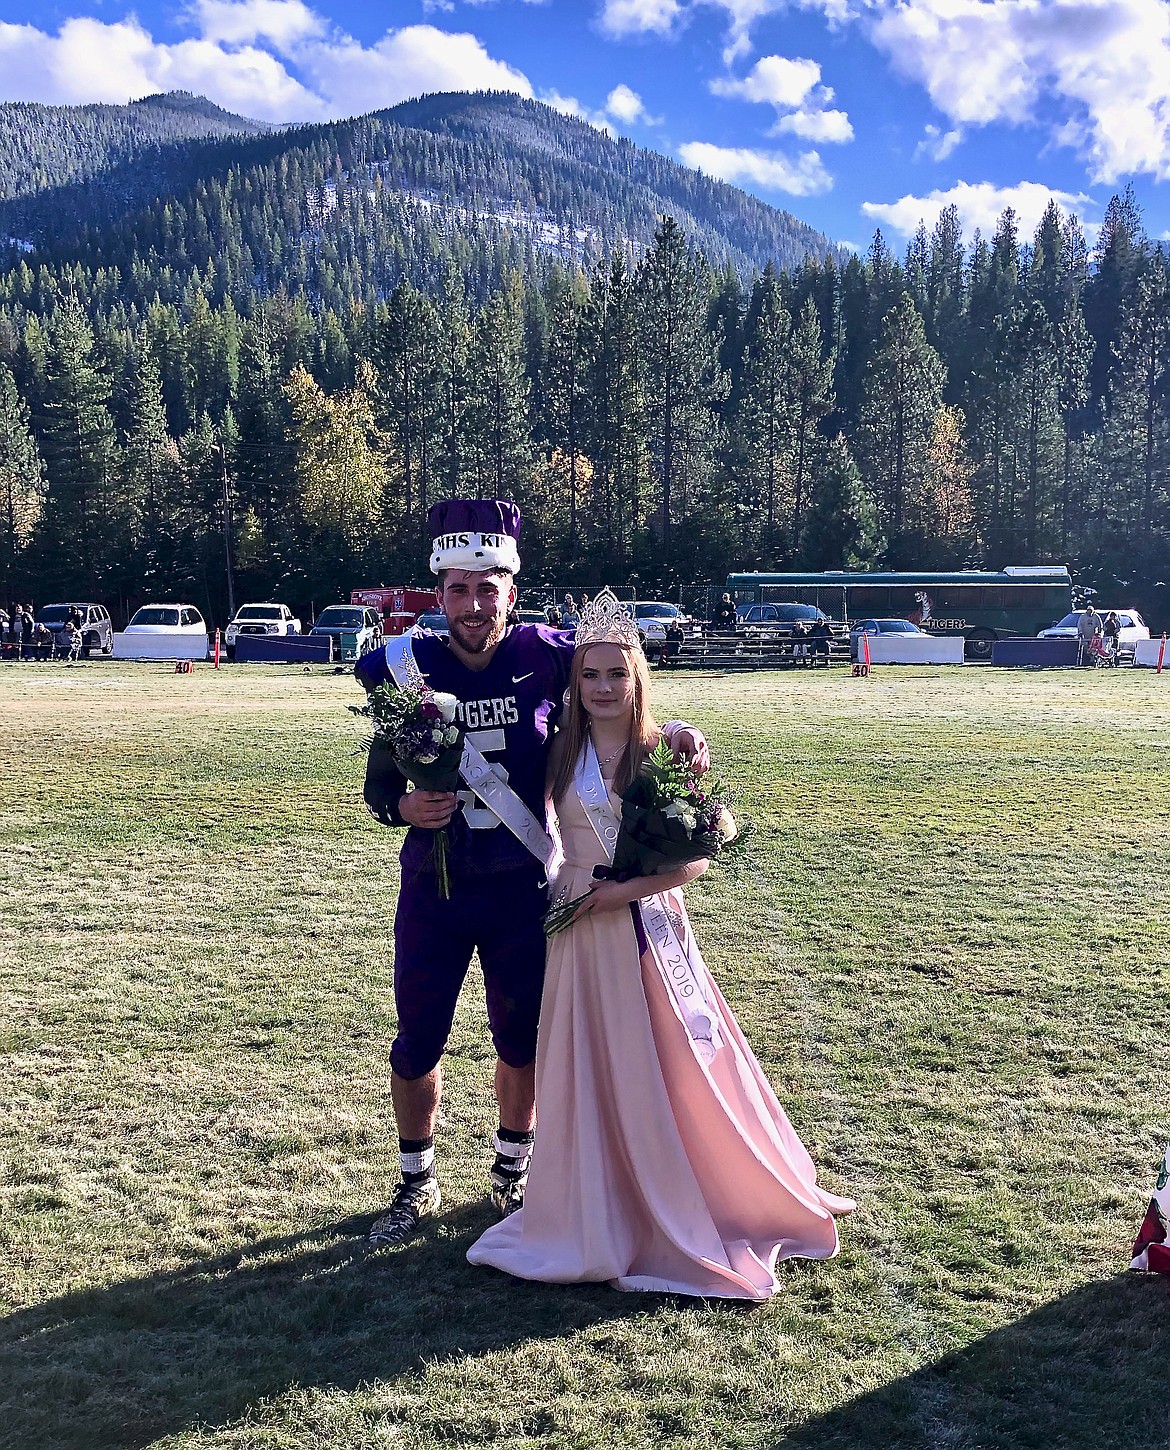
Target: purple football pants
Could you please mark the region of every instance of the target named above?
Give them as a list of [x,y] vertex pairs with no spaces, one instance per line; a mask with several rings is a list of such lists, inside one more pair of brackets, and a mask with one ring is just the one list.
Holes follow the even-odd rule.
[[394,987],[399,1030],[390,1051],[391,1068],[402,1078],[412,1080],[424,1076],[438,1064],[450,1033],[458,997],[475,950],[484,973],[488,1019],[497,1057],[513,1068],[525,1067],[534,1060],[545,963],[543,917],[547,907],[546,891],[535,871],[526,868],[451,880],[451,899],[439,898],[434,875],[426,871],[404,875],[394,925],[395,946]]

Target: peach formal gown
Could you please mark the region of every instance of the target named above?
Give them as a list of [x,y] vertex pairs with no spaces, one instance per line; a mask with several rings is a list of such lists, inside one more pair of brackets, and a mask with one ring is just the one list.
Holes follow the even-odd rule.
[[[488,1229],[470,1248],[467,1259],[527,1279],[555,1282],[607,1281],[618,1289],[761,1300],[777,1291],[776,1262],[793,1256],[827,1260],[839,1251],[834,1215],[851,1212],[854,1203],[818,1188],[815,1168],[705,966],[706,1006],[717,1015],[719,1046],[708,1064],[650,950],[641,955],[631,913],[622,910],[585,918],[550,941],[537,1051],[538,1125],[524,1207]],[[610,858],[571,788],[560,805],[560,831],[566,860],[556,885],[573,897],[588,889],[594,867]],[[691,933],[680,890],[666,897],[680,940]],[[620,799],[610,792],[610,805],[620,812]]]

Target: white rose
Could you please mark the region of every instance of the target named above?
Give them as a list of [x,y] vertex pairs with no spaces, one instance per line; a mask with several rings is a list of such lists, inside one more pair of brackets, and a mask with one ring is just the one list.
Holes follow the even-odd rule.
[[454,695],[442,692],[435,692],[433,696],[434,702],[440,711],[445,722],[450,725],[455,720],[458,702]]
[[731,812],[725,807],[721,807],[715,823],[715,829],[724,844],[730,844],[738,837],[738,826]]

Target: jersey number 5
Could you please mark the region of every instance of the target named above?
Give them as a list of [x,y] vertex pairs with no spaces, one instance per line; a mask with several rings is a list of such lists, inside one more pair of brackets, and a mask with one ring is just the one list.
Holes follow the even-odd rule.
[[[457,792],[457,799],[462,803],[463,811],[469,827],[473,829],[489,829],[501,824],[494,812],[480,803],[478,798],[470,789]],[[485,756],[505,750],[505,735],[502,727],[468,732],[466,738]],[[492,761],[492,772],[506,784],[509,777],[506,767]]]

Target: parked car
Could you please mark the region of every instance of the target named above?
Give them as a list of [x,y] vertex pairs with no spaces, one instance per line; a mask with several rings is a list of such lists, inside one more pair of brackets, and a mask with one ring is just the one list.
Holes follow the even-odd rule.
[[81,651],[86,658],[94,651],[107,655],[113,655],[113,630],[111,618],[104,606],[93,603],[53,603],[41,607],[36,616],[37,622],[45,625],[54,636],[54,653],[57,647],[57,639],[67,617],[72,613],[79,619],[82,638]]
[[851,660],[856,661],[860,653],[860,640],[862,635],[921,634],[926,633],[912,622],[904,618],[866,618],[853,621],[850,627],[849,635]]
[[[1120,627],[1118,639],[1118,654],[1133,657],[1137,642],[1151,638],[1149,628],[1136,610],[1116,608]],[[1083,611],[1075,611],[1068,614],[1052,626],[1039,632],[1038,638],[1075,638]],[[1112,610],[1106,608],[1095,610],[1103,624],[1106,617]]]
[[445,635],[449,633],[448,623],[444,612],[437,608],[431,608],[420,613],[415,623],[416,628],[421,627],[436,634]]
[[515,609],[511,617],[513,621],[518,623],[547,625],[547,617],[544,610],[526,609]]
[[675,605],[660,601],[636,601],[632,603],[623,602],[623,608],[631,615],[638,627],[639,635],[644,646],[648,643],[659,644],[666,638],[666,628],[674,623],[687,630],[693,622]]
[[737,631],[749,637],[786,638],[793,636],[797,624],[810,626],[820,620],[829,621],[834,634],[843,632],[843,627],[834,624],[825,613],[815,606],[792,602],[780,603],[741,604],[737,608]]
[[369,606],[334,605],[322,610],[310,632],[311,637],[328,636],[332,641],[332,653],[344,660],[356,660],[371,650],[381,646],[384,636],[381,616],[377,609]]
[[196,606],[180,603],[146,604],[138,609],[128,624],[125,632],[129,634],[186,635],[207,634],[208,626]]
[[234,657],[236,642],[240,635],[266,636],[298,635],[302,632],[300,620],[294,616],[287,606],[274,603],[255,603],[240,606],[232,620],[228,623],[225,633],[225,646],[229,659]]

